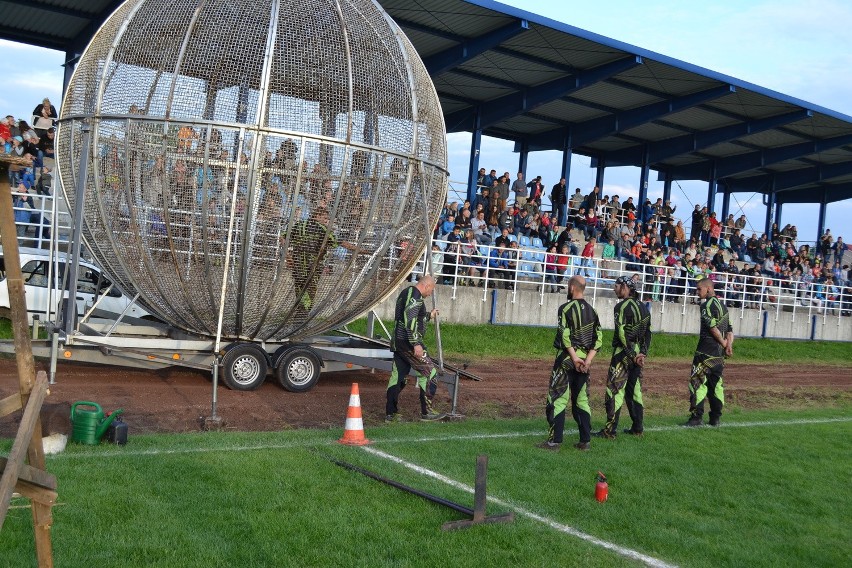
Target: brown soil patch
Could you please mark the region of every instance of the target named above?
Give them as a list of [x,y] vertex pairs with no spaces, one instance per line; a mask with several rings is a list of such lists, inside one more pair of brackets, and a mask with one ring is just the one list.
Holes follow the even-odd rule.
[[[98,402],[107,412],[122,407],[132,433],[199,431],[199,417],[210,416],[212,391],[209,373],[183,369],[173,369],[155,372],[93,365],[60,363],[56,384],[52,386],[43,417],[45,434],[55,431],[65,431],[71,403],[82,400]],[[285,391],[271,379],[255,392],[236,392],[220,386],[218,393],[218,414],[224,419],[227,429],[239,431],[267,431],[304,427],[343,427],[351,384],[358,381],[366,425],[375,424],[383,419],[388,372],[361,371],[323,374],[317,387],[308,393],[296,394]],[[787,399],[827,402],[852,399],[852,369],[832,366],[764,365],[730,362],[725,369],[726,392],[729,402],[740,406],[756,408]],[[459,399],[459,411],[471,417],[540,416],[552,360],[487,360],[469,365],[469,371],[483,377],[482,381],[462,380]],[[686,410],[686,383],[690,370],[690,361],[649,362],[643,382],[646,405],[652,415],[655,401]],[[1,359],[0,364],[0,399],[17,391],[16,365],[13,359]],[[592,373],[592,396],[596,406],[602,407],[607,359],[597,363]],[[402,411],[413,421],[419,412],[416,389],[411,381],[401,396]],[[0,436],[13,437],[21,413],[0,419]],[[441,410],[449,410],[449,395],[442,387],[438,397]]]

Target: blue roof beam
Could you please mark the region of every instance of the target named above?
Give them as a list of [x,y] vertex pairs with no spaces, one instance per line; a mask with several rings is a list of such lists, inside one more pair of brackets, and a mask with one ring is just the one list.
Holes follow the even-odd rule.
[[[729,157],[716,159],[716,173],[719,178],[735,175],[790,160],[796,159],[812,154],[816,154],[847,145],[852,143],[852,135],[845,135],[812,142],[807,142],[741,154]],[[700,179],[709,172],[710,161],[673,168],[668,170],[679,179]]]
[[852,175],[852,161],[833,164],[824,165],[783,172],[776,172],[759,176],[754,176],[743,179],[730,179],[724,180],[734,187],[733,191],[745,192],[750,191],[760,191],[764,186],[768,186],[768,181],[775,175],[775,189],[778,193],[815,184],[835,178]]
[[825,190],[826,200],[827,203],[840,201],[852,198],[852,184],[848,183],[842,184],[824,184],[787,191],[781,192],[776,195],[776,203],[813,203],[820,200],[818,196]]
[[577,124],[572,132],[574,146],[581,146],[595,140],[623,132],[650,122],[728,95],[737,92],[733,85],[726,84],[721,86],[679,97],[673,97],[666,100],[622,112],[612,116],[603,117]]
[[425,66],[431,76],[435,77],[476,57],[529,29],[528,20],[520,19],[481,36],[466,39],[459,44],[441,52],[429,56],[424,59]]
[[[480,105],[481,117],[480,123],[482,128],[486,128],[510,118],[533,110],[559,97],[572,93],[630,69],[644,62],[640,56],[630,56],[566,77],[557,79],[538,85],[485,102]],[[460,112],[445,116],[447,124],[455,124],[464,123],[466,116],[454,116]],[[560,141],[558,148],[563,148]],[[468,116],[471,112],[464,111]]]
[[[649,143],[649,163],[655,164],[677,156],[697,152],[723,142],[731,142],[738,138],[759,133],[812,117],[812,112],[805,109],[761,119],[734,124],[702,132],[675,137],[660,141]],[[641,156],[641,147],[635,146],[611,153],[607,158],[619,163],[638,163],[636,156]],[[678,179],[696,179],[694,178],[674,178]]]

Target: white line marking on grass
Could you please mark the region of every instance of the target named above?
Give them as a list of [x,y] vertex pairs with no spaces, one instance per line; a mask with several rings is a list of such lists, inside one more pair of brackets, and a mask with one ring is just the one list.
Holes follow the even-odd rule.
[[[283,443],[259,444],[236,446],[196,447],[191,448],[134,450],[117,449],[109,452],[63,453],[49,456],[49,459],[73,459],[93,457],[99,459],[113,457],[132,457],[224,452],[232,451],[237,452],[300,448],[337,444],[337,441],[296,441]],[[390,443],[420,443],[459,440],[499,439],[544,436],[544,429],[527,432],[510,432],[494,434],[476,434],[464,435],[460,434],[414,438],[402,438],[380,439],[374,441],[381,444]],[[777,421],[725,423],[721,428],[801,425],[852,422],[852,417],[840,417],[842,418],[808,419]],[[682,430],[693,430],[697,428],[688,428],[681,426],[646,427],[645,432],[666,432]],[[574,434],[577,430],[566,430],[564,434]]]
[[[498,439],[540,436],[545,436],[547,431],[543,428],[539,430],[527,432],[511,432],[492,434],[455,435],[437,436],[430,436],[418,438],[396,438],[375,440],[376,443],[402,443],[437,442],[459,440]],[[852,417],[800,419],[778,421],[726,422],[719,427],[722,430],[732,428],[746,428],[807,425],[852,422]],[[688,427],[680,425],[649,427],[644,429],[645,432],[665,432],[712,429],[708,426],[702,427]],[[565,429],[564,434],[577,434],[577,429]]]
[[[581,539],[595,545],[606,549],[633,560],[637,560],[655,568],[676,568],[676,566],[634,550],[603,540],[574,528],[537,514],[524,508],[489,495],[489,500],[499,505],[513,510],[518,514],[542,523],[556,530]],[[407,461],[395,456],[374,448],[364,446],[360,448],[371,454],[391,461],[418,473],[440,481],[457,489],[473,494],[474,488],[434,471]]]

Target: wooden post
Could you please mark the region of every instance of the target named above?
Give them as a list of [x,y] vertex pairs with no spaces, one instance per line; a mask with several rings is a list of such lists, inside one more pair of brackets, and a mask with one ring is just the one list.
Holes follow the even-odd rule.
[[[2,244],[10,305],[11,319],[18,372],[21,406],[29,411],[27,403],[35,385],[35,371],[28,325],[26,303],[13,208],[13,202],[7,171],[9,163],[21,163],[4,156],[0,162],[0,244]],[[32,510],[36,550],[40,567],[52,567],[53,563],[50,530],[52,521],[50,504],[32,500]],[[34,469],[45,471],[45,461],[42,443],[42,429],[39,415],[41,406],[39,401],[26,443],[28,463]],[[8,498],[0,494],[0,499],[5,500],[8,507]],[[26,425],[22,419],[21,430]]]

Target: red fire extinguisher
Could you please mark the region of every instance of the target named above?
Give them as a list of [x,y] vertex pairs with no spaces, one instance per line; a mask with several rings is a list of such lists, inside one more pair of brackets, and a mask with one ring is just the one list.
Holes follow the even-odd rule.
[[597,483],[595,489],[595,496],[598,502],[605,502],[608,497],[608,486],[605,476],[600,470],[597,474]]

